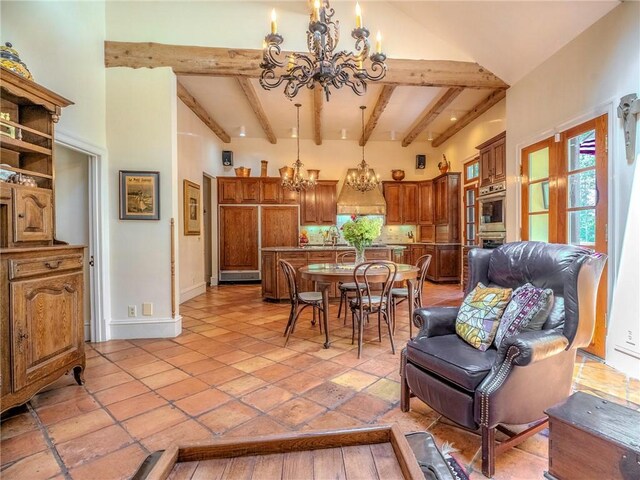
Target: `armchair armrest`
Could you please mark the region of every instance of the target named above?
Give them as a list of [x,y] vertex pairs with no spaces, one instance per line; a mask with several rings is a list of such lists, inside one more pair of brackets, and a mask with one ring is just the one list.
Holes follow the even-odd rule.
[[416,337],[417,338],[421,337],[426,338],[450,334],[455,333],[455,321],[458,313],[459,307],[429,307],[414,310],[413,324],[420,329]]
[[[504,359],[510,352],[514,352],[512,359],[512,365],[525,366],[545,359],[565,350],[569,344],[568,340],[563,334],[553,330],[537,331],[523,332],[514,336],[505,338],[498,353],[498,359]],[[517,351],[512,351],[513,347]]]

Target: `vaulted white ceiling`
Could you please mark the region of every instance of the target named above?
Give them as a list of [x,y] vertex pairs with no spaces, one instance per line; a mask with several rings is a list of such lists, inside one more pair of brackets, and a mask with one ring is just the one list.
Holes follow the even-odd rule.
[[[399,1],[374,2],[362,0],[368,18],[383,31],[394,32],[397,37],[385,39],[387,54],[395,59],[394,50],[407,51],[407,45],[416,42],[432,41],[433,58],[452,56],[457,60],[474,60],[509,84],[517,82],[618,4],[618,0],[552,1]],[[242,125],[248,137],[267,138],[236,79],[232,78],[197,76],[181,76],[180,81],[204,108],[231,137],[238,137]],[[444,92],[442,88],[401,86],[396,89],[369,140],[390,140],[394,131],[397,142],[401,140],[422,115]],[[322,114],[322,139],[339,140],[342,128],[346,129],[348,140],[359,139],[361,130],[359,105],[366,105],[365,124],[383,87],[378,84],[369,84],[367,92],[362,98],[347,89],[333,91],[330,101],[324,103]],[[293,102],[287,99],[280,89],[265,92],[256,80],[250,80],[276,136],[282,138],[291,137],[291,128],[295,126],[295,103],[302,103],[300,138],[313,139],[313,99],[311,91],[302,90]],[[415,141],[426,141],[430,131],[435,137],[451,126],[450,116],[461,117],[490,94],[490,90],[466,89],[446,109]],[[337,18],[347,24],[352,19],[352,2],[333,2]],[[306,8],[306,0],[295,2],[279,2],[278,9],[299,13]],[[412,36],[400,38],[398,22],[404,21]],[[351,49],[351,38],[343,33],[341,48]],[[393,18],[393,25],[385,25],[385,18]]]

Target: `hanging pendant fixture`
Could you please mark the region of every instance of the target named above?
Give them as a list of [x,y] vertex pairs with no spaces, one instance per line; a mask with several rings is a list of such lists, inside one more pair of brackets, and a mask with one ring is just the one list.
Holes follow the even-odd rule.
[[297,110],[297,125],[296,129],[297,157],[291,168],[282,169],[282,186],[289,190],[299,192],[314,188],[317,182],[317,178],[313,174],[309,175],[304,168],[303,164],[300,160],[300,120],[299,113],[301,104],[297,103],[295,106]]
[[[364,147],[365,142],[363,142],[362,149],[362,159],[357,168],[358,169],[350,169],[345,182],[351,188],[364,193],[378,187],[380,183],[380,176],[375,174],[374,170],[370,168],[365,159]],[[364,139],[364,114],[365,106],[361,106],[362,131],[362,135]]]
[[339,22],[332,19],[335,13],[328,0],[315,0],[311,14],[307,32],[307,44],[309,53],[293,53],[283,56],[281,46],[284,37],[277,33],[276,9],[272,10],[271,32],[266,35],[263,45],[263,61],[260,66],[263,70],[259,82],[266,91],[276,88],[285,82],[284,94],[290,99],[296,96],[301,87],[322,88],[328,102],[332,87],[339,89],[346,85],[358,95],[363,95],[366,91],[367,85],[366,81],[378,81],[385,77],[387,67],[385,63],[386,57],[381,48],[382,39],[379,31],[376,37],[376,51],[370,55],[369,30],[363,26],[360,6],[356,2],[356,25],[351,34],[355,41],[355,52],[335,51],[339,40]]

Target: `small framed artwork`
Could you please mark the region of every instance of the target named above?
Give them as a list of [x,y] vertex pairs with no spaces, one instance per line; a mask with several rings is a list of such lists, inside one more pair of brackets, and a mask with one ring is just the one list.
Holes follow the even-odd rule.
[[200,185],[184,179],[183,188],[184,220],[184,235],[201,235],[201,214]]
[[120,186],[119,205],[119,218],[122,220],[160,220],[159,172],[155,171],[119,171]]

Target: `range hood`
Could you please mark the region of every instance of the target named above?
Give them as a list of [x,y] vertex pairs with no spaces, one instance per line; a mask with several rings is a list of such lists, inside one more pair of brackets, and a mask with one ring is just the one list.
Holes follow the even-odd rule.
[[[386,215],[386,203],[382,193],[379,187],[366,192],[360,192],[348,186],[345,181],[338,197],[337,204],[337,212],[340,216],[341,214],[372,215]],[[347,176],[352,173],[357,173],[357,169],[348,169]],[[375,174],[372,169],[370,173]]]

